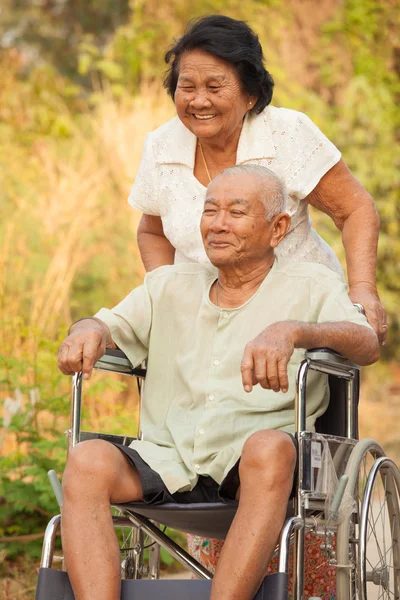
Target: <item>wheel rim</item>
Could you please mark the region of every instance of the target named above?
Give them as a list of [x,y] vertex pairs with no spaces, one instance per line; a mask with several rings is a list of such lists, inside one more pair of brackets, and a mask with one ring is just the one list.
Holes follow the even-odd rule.
[[384,452],[377,442],[371,439],[364,439],[356,444],[349,458],[345,471],[349,478],[347,490],[356,500],[356,509],[351,518],[346,520],[338,526],[337,537],[337,596],[338,600],[358,600],[361,596],[359,581],[359,546],[361,513],[365,487],[370,470],[377,459],[384,456]]
[[359,571],[361,596],[362,600],[399,600],[400,580],[400,475],[397,467],[387,456],[377,460],[370,472],[366,483],[362,507],[360,530],[360,567]]

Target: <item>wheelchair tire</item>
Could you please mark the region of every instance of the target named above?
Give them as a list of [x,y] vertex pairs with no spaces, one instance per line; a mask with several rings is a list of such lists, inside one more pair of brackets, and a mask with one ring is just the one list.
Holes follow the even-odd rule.
[[361,516],[360,531],[359,574],[360,596],[361,600],[374,600],[374,598],[400,600],[400,473],[396,464],[390,459],[385,456],[376,461],[371,470],[366,483]]
[[368,475],[371,468],[376,459],[385,456],[384,450],[375,440],[367,438],[358,442],[351,453],[345,471],[349,478],[346,490],[353,496],[356,502],[356,509],[352,516],[339,524],[337,529],[336,550],[337,563],[336,576],[336,596],[338,600],[360,600],[359,550],[360,532],[360,523],[363,497]]

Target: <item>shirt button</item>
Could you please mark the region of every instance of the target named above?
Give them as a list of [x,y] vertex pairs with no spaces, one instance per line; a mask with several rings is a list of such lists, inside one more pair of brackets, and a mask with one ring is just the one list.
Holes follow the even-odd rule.
[[200,469],[200,465],[198,464],[196,464],[194,465],[196,470],[199,470]]
[[216,397],[212,394],[211,393],[208,397],[209,401],[213,401],[215,398]]
[[205,429],[200,429],[199,432],[200,435],[203,435],[205,433],[204,430]]
[[228,313],[226,312],[224,312],[222,313],[224,318],[227,318],[228,317]]
[[215,366],[219,365],[219,362],[221,362],[217,359],[216,358],[213,362],[213,363]]

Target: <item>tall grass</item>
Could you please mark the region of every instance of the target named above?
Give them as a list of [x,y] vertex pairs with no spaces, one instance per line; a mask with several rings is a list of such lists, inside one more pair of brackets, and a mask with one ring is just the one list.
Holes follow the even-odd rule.
[[[102,306],[112,306],[141,281],[144,273],[136,245],[136,229],[140,215],[129,207],[126,200],[139,165],[145,135],[171,116],[174,109],[165,97],[160,100],[152,88],[144,88],[141,96],[116,103],[105,94],[96,109],[73,116],[64,104],[59,103],[57,118],[62,119],[66,133],[62,136],[36,135],[32,140],[24,126],[13,128],[18,134],[0,143],[0,158],[3,168],[0,232],[0,370],[1,374],[0,399],[17,402],[16,389],[21,390],[22,408],[29,406],[32,389],[43,400],[35,408],[37,425],[57,420],[65,429],[68,425],[68,417],[48,412],[45,399],[66,394],[69,388],[68,379],[58,376],[56,364],[56,349],[70,322],[82,316],[92,314]],[[127,392],[117,401],[114,390],[97,393],[99,385],[95,384],[89,391],[86,416],[91,428],[110,427],[110,420],[114,429],[128,428],[133,406],[127,406]],[[0,454],[18,449],[18,434],[9,427],[3,427],[0,433]],[[10,401],[5,412],[10,410]]]

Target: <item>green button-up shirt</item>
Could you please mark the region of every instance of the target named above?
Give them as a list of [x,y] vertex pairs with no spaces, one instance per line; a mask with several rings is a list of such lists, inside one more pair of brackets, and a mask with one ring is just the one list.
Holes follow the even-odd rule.
[[[367,321],[352,305],[342,280],[326,267],[311,263],[285,262],[276,260],[271,270],[255,294],[242,306],[232,309],[216,307],[210,300],[210,288],[216,277],[216,270],[196,263],[162,267],[147,274],[143,285],[135,289],[112,310],[102,309],[95,315],[108,325],[115,343],[124,351],[135,366],[147,357],[148,364],[141,418],[143,440],[134,441],[131,445],[149,466],[158,473],[171,493],[193,489],[200,474],[210,476],[219,484],[240,456],[244,443],[251,434],[262,429],[277,429],[294,432],[294,404],[296,371],[305,351],[296,348],[288,366],[289,389],[286,393],[263,389],[257,384],[249,394],[243,390],[240,366],[246,344],[272,323],[289,319],[315,323],[344,320],[367,326]],[[324,375],[312,372],[308,376],[307,401],[307,428],[312,429],[315,421],[326,409],[329,399],[327,380]]]

